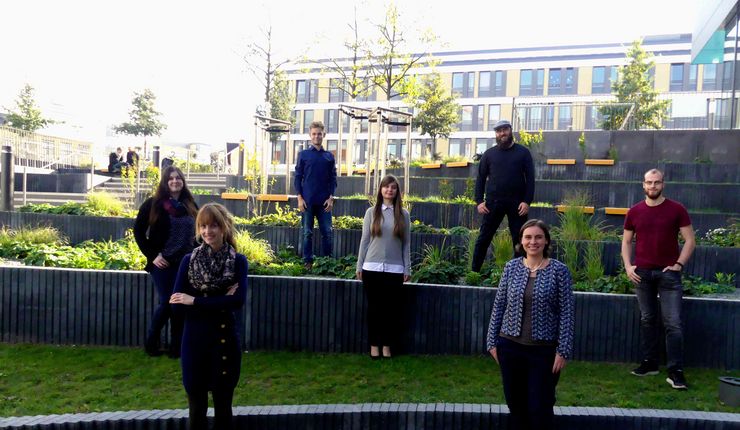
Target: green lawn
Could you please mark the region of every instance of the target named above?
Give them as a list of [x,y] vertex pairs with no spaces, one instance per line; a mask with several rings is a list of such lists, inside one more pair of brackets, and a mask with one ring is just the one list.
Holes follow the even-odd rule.
[[[252,352],[244,355],[241,379],[235,393],[234,405],[298,404],[394,402],[504,403],[498,366],[490,358],[451,356],[400,356],[391,360],[373,361],[363,355],[271,352]],[[179,363],[165,357],[149,358],[141,350],[128,348],[66,347],[0,344],[0,417],[102,411],[186,408],[186,398],[181,385]],[[718,375],[740,376],[740,372],[699,369],[686,369],[690,390],[681,392],[671,389],[665,381],[665,371],[658,376],[640,378],[628,375],[632,365],[578,362],[571,362],[565,370],[558,387],[558,405],[701,410],[740,413],[740,409],[722,406],[717,399]]]

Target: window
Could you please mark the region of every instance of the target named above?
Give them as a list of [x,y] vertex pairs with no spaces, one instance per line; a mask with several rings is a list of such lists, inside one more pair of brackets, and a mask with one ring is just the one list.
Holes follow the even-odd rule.
[[558,106],[558,123],[557,130],[567,130],[571,129],[572,125],[572,108],[569,104],[563,103]]
[[458,155],[467,156],[468,154],[468,150],[471,144],[471,139],[469,138],[462,139],[458,138],[450,139],[449,152],[449,156],[460,156]]
[[551,69],[549,72],[549,78],[548,93],[553,95],[557,94],[561,94],[561,84],[562,86],[561,77],[561,69]]
[[345,86],[344,80],[340,79],[330,79],[329,102],[343,102],[344,100],[345,93],[343,90]]
[[376,89],[374,85],[372,85],[369,79],[365,79],[363,84],[358,87],[359,89],[365,88],[369,88],[367,94],[357,96],[355,100],[359,102],[370,101],[376,101]]
[[493,96],[505,96],[506,88],[506,71],[496,71],[494,74],[494,81]]
[[477,154],[481,154],[491,147],[495,144],[495,139],[493,138],[476,138],[476,149],[475,153]]
[[291,133],[295,134],[299,133],[300,129],[300,112],[294,109],[291,113],[291,120],[292,124],[291,129]]
[[457,128],[461,131],[475,131],[483,129],[483,105],[474,106],[472,105],[463,105],[459,111],[460,121]]
[[337,156],[337,146],[338,140],[336,139],[326,140],[326,150],[332,153],[336,160]]
[[543,95],[544,85],[544,69],[523,69],[520,73],[520,96]]
[[480,72],[479,77],[479,82],[478,97],[487,97],[492,95],[491,87],[491,72]]
[[703,70],[702,91],[712,91],[718,89],[717,81],[718,73],[718,64],[703,64]]
[[687,64],[688,70],[689,68],[688,79],[688,87],[685,89],[688,91],[696,91],[697,87],[697,72],[698,66],[694,64]]
[[296,103],[314,103],[318,102],[318,81],[314,79],[310,80],[300,80],[296,81]]
[[303,133],[309,134],[309,128],[312,121],[313,123],[314,117],[314,111],[312,110],[306,110],[305,112],[304,110],[303,127]]
[[475,72],[466,72],[464,73],[461,72],[457,73],[453,73],[452,80],[452,94],[458,97],[465,98],[470,98],[474,96],[475,76]]
[[548,94],[558,95],[559,94],[576,94],[577,90],[577,70],[571,67],[570,68],[556,69],[549,69],[548,88]]
[[328,109],[324,111],[324,121],[327,133],[338,133],[338,109]]
[[431,139],[412,139],[412,151],[411,158],[416,159],[421,158],[423,153],[431,153],[432,147],[432,143],[433,143]]
[[723,69],[722,78],[722,91],[729,91],[732,89],[732,85],[734,73],[734,61],[724,61],[722,69]]
[[683,90],[684,73],[684,63],[678,64],[671,64],[670,69],[670,91],[679,91]]
[[279,140],[274,142],[273,141],[273,146],[272,161],[276,162],[279,164],[285,163],[285,150],[286,140]]
[[492,131],[495,125],[501,118],[500,112],[501,112],[501,105],[488,105],[488,131]]

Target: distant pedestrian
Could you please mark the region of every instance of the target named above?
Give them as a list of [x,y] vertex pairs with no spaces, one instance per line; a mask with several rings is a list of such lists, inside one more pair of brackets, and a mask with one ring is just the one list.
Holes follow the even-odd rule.
[[310,124],[311,147],[301,151],[298,155],[295,171],[294,186],[297,194],[298,208],[302,215],[303,241],[303,257],[306,268],[311,269],[313,261],[313,238],[314,218],[318,219],[319,229],[321,236],[322,255],[331,257],[333,236],[332,221],[333,195],[336,189],[337,183],[336,166],[333,154],[323,148],[322,143],[325,136],[324,125],[321,121],[315,121]]
[[356,270],[357,279],[362,280],[368,303],[367,319],[371,358],[391,357],[391,347],[394,343],[398,328],[399,318],[398,311],[402,284],[410,279],[410,216],[408,211],[402,207],[402,198],[398,179],[389,174],[381,182],[375,205],[367,210],[365,214]]
[[189,408],[189,429],[194,430],[207,430],[208,391],[212,393],[215,419],[214,429],[229,430],[233,428],[232,407],[234,390],[239,380],[241,361],[241,352],[236,313],[244,306],[247,288],[248,261],[244,255],[237,253],[232,215],[221,204],[207,202],[198,213],[196,221],[198,235],[203,243],[185,257],[180,265],[175,288],[170,300],[176,314],[183,314],[185,322],[182,346],[182,381],[188,396]]
[[527,221],[527,215],[534,196],[534,164],[529,149],[513,141],[511,122],[502,119],[494,126],[497,144],[485,151],[481,158],[475,188],[477,210],[483,217],[474,250],[471,269],[476,272],[480,272],[493,237],[504,217],[507,217],[513,245],[522,225]]
[[[681,316],[683,290],[681,272],[693,253],[695,246],[695,235],[688,212],[681,204],[662,195],[665,185],[664,175],[660,170],[652,169],[645,173],[643,184],[645,200],[631,207],[625,218],[622,246],[622,258],[627,275],[636,286],[636,296],[640,311],[641,343],[643,361],[631,374],[638,376],[655,375],[659,373],[659,313],[662,317],[664,329],[668,372],[666,381],[674,388],[684,390],[688,388],[683,370],[683,336]],[[683,248],[679,251],[678,236],[679,232],[685,241]],[[632,259],[632,239],[636,238],[634,263]]]
[[122,148],[118,147],[115,151],[110,153],[109,156],[108,173],[119,173],[126,164],[123,159]]
[[182,320],[172,316],[169,299],[174,287],[175,280],[180,262],[185,255],[191,252],[195,244],[194,226],[197,206],[186,184],[184,175],[180,169],[173,166],[164,169],[154,196],[148,199],[141,205],[134,224],[134,235],[137,245],[148,261],[145,270],[149,272],[157,289],[158,295],[158,304],[155,310],[146,337],[145,352],[151,356],[160,355],[160,336],[163,326],[170,320],[171,337],[170,341],[169,356],[173,358],[179,357],[182,332]]

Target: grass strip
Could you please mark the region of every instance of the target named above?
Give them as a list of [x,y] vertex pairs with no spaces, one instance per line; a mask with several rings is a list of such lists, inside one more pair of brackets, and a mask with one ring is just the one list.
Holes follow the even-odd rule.
[[[244,355],[240,381],[235,393],[234,405],[318,404],[388,402],[431,403],[505,403],[498,367],[492,359],[481,356],[399,356],[390,360],[372,361],[364,355],[275,352],[251,352]],[[0,417],[13,416],[148,409],[176,409],[188,407],[182,386],[179,362],[164,357],[150,358],[141,350],[128,348],[19,345],[0,344]],[[568,364],[558,386],[557,405],[696,410],[740,413],[740,409],[722,405],[718,399],[718,376],[740,376],[738,371],[730,372],[711,369],[685,369],[690,388],[686,391],[672,390],[665,381],[665,369],[658,376],[636,377],[628,374],[633,365],[574,361]]]

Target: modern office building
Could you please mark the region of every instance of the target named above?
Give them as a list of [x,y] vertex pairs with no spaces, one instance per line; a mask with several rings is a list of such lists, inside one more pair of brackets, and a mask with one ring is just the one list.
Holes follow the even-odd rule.
[[[602,127],[598,104],[615,99],[612,93],[612,83],[616,80],[619,67],[628,64],[626,53],[632,41],[618,43],[441,52],[432,53],[439,63],[435,68],[461,107],[456,131],[447,139],[438,139],[436,148],[431,148],[431,139],[411,130],[412,158],[417,158],[431,150],[443,156],[472,156],[495,144],[493,126],[500,118],[511,119],[516,130],[594,130]],[[642,41],[643,48],[652,54],[655,67],[650,70],[650,76],[660,98],[670,100],[669,116],[662,126],[668,129],[732,128],[730,111],[727,107],[727,92],[733,85],[734,62],[726,57],[706,64],[692,64],[692,34],[645,36]],[[322,120],[327,126],[326,146],[336,152],[339,127],[338,104],[349,102],[343,92],[336,89],[338,75],[299,62],[288,67],[288,78],[294,101],[292,140],[297,153],[308,141],[308,126],[314,120]],[[392,126],[389,131],[387,150],[389,156],[404,158],[407,130],[402,126]],[[408,109],[402,100],[391,100],[389,104],[377,90],[355,101],[353,105],[369,108],[383,106],[404,110]],[[363,120],[358,126],[359,133],[353,149],[353,160],[358,164],[364,164],[368,124]],[[274,145],[272,157],[273,163],[285,164],[285,140]],[[345,115],[343,123],[343,141],[348,137],[349,121]],[[430,69],[422,67],[413,71],[418,74],[430,73]]]
[[723,83],[720,93],[716,99],[715,114],[719,121],[719,128],[725,128],[740,129],[740,104],[737,99],[740,92],[740,67],[738,67],[738,52],[740,48],[740,0],[708,0],[703,7],[697,20],[693,39],[691,57],[692,64],[703,64],[704,69],[716,65],[724,64]]

